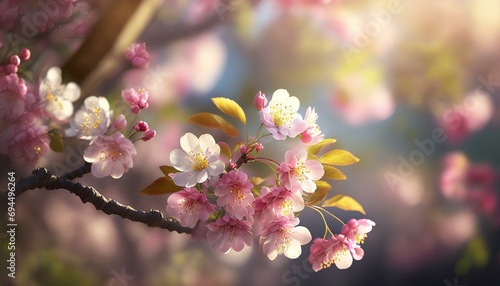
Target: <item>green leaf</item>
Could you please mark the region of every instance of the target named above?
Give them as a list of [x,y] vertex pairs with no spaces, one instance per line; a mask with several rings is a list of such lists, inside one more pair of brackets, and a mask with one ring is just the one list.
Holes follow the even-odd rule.
[[230,99],[222,97],[218,97],[216,98],[212,98],[213,103],[224,113],[239,120],[240,121],[244,124],[246,124],[246,116],[242,108],[234,101]]
[[339,194],[325,201],[322,205],[322,207],[335,207],[348,211],[356,211],[360,212],[365,215],[367,215],[366,214],[363,208],[356,200],[351,197]]
[[255,186],[257,186],[263,183],[266,179],[264,178],[255,176],[255,177],[250,178],[250,182]]
[[308,147],[308,149],[307,149],[309,154],[316,155],[319,153],[322,148],[328,145],[332,144],[336,142],[336,139],[328,138],[323,139],[323,140],[316,144]]
[[316,205],[318,204],[325,199],[329,192],[331,188],[331,186],[328,182],[319,180],[320,181],[315,181],[317,188],[315,191],[309,198],[305,204],[308,205]]
[[231,137],[235,137],[239,135],[239,131],[232,125],[219,115],[214,114],[206,112],[197,113],[188,118],[188,121],[192,123],[197,124],[201,126],[212,128],[218,128]]
[[323,178],[325,179],[340,180],[346,180],[347,178],[343,172],[342,172],[338,169],[330,165],[323,165],[324,170],[324,174]]
[[224,155],[227,159],[228,163],[232,156],[232,153],[230,147],[227,143],[223,142],[217,142],[220,148],[220,154]]
[[345,150],[337,149],[335,149],[327,152],[320,157],[320,162],[324,164],[337,165],[350,165],[355,163],[359,161],[359,159],[349,152]]
[[162,171],[165,176],[169,176],[170,173],[176,173],[179,171],[172,166],[168,166],[164,165],[159,167],[161,171]]
[[183,187],[178,186],[174,183],[172,178],[167,176],[165,176],[157,179],[152,183],[140,191],[140,194],[147,195],[162,195],[176,192],[183,189]]
[[50,139],[50,148],[55,152],[64,152],[64,145],[61,134],[55,129],[53,129],[48,132],[48,135]]

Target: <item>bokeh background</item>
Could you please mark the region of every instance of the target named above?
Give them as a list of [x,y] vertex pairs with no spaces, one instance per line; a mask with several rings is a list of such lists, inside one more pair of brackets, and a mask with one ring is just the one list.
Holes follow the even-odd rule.
[[[0,0],[0,33],[5,44],[8,33],[24,36],[20,46],[30,48],[34,57],[21,68],[34,83],[52,66],[62,66],[64,80],[77,82],[82,88],[82,98],[92,95],[105,96],[113,103],[119,101],[121,88],[144,87],[150,91],[150,109],[140,114],[158,134],[153,140],[136,144],[138,151],[133,168],[120,179],[96,179],[90,174],[79,180],[84,184],[94,186],[105,196],[140,209],[165,209],[167,196],[140,196],[140,190],[162,174],[157,166],[169,164],[168,153],[179,146],[179,137],[187,131],[202,134],[208,130],[187,123],[186,119],[197,111],[215,111],[210,97],[222,96],[234,99],[247,111],[249,131],[258,129],[258,115],[252,105],[253,96],[260,90],[270,98],[274,90],[284,88],[301,100],[302,114],[308,105],[315,106],[323,134],[337,140],[335,147],[349,150],[362,161],[342,169],[349,179],[334,182],[332,194],[342,193],[356,198],[364,207],[369,218],[378,223],[364,243],[365,257],[344,271],[333,267],[312,274],[307,263],[308,247],[303,247],[303,255],[294,261],[281,256],[271,263],[256,245],[239,253],[219,254],[206,241],[141,225],[99,212],[66,191],[31,190],[17,199],[17,274],[13,285],[415,285],[500,285],[500,218],[499,197],[500,161],[500,16],[500,1],[412,0],[203,0],[55,1],[66,9],[64,16],[36,26],[36,33],[28,34],[13,23],[41,11],[51,16],[45,2]],[[68,137],[64,154],[52,152],[38,164],[60,175],[84,163],[81,157],[85,145]],[[152,56],[149,67],[141,70],[132,69],[123,57],[124,50],[133,42],[145,42]],[[322,235],[324,228],[318,214],[306,209],[301,215],[301,224],[307,226],[316,237]],[[17,179],[30,173],[31,169],[2,156],[2,171],[16,170]],[[263,153],[280,160],[287,143],[273,144],[270,140]],[[341,219],[362,218],[362,214],[333,210]],[[210,130],[218,142],[227,139],[222,132]],[[2,257],[6,254],[6,235],[1,235]],[[6,174],[0,180],[6,186]],[[7,276],[2,266],[2,280]]]

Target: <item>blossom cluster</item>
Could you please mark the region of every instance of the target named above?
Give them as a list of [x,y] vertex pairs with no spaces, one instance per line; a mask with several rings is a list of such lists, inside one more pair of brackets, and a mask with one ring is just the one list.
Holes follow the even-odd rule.
[[0,136],[2,140],[0,144],[0,154],[7,155],[13,160],[32,165],[36,162],[48,152],[50,140],[47,134],[49,128],[41,119],[51,115],[45,111],[45,102],[38,96],[38,92],[35,87],[20,76],[19,69],[22,63],[30,59],[31,53],[29,49],[23,48],[18,54],[10,55],[0,66]]
[[[253,237],[256,236],[264,252],[271,261],[281,254],[291,259],[298,258],[302,252],[302,246],[312,241],[312,233],[304,226],[300,225],[299,213],[307,206],[319,212],[324,219],[323,212],[335,216],[310,200],[318,188],[317,182],[325,176],[324,162],[309,152],[307,146],[316,146],[325,138],[316,121],[318,117],[314,108],[308,107],[303,118],[298,112],[300,103],[297,97],[291,96],[285,89],[278,89],[268,103],[266,95],[260,92],[254,98],[254,107],[259,111],[261,127],[255,137],[240,145],[232,155],[227,142],[216,142],[212,135],[203,133],[200,137],[188,132],[180,138],[181,149],[172,150],[169,158],[175,172],[165,173],[180,190],[176,190],[168,197],[166,210],[169,215],[178,219],[180,224],[186,227],[194,228],[201,222],[206,222],[208,240],[216,250],[223,252],[238,251],[253,244]],[[360,260],[364,253],[360,246],[375,223],[367,219],[356,220],[352,219],[344,225],[340,234],[334,234],[325,222],[325,228],[331,233],[331,238],[326,239],[326,231],[323,238],[316,238],[311,247],[310,261],[315,272],[334,264],[341,269],[349,267],[353,259]],[[286,151],[281,162],[260,156],[264,146],[260,139],[270,135],[276,140],[299,137],[306,146],[298,147]],[[263,163],[272,167],[274,172],[272,183],[262,184],[270,180],[253,177],[241,167],[246,163]],[[246,123],[246,118],[242,110],[234,101],[219,98],[215,103],[222,111]],[[263,127],[267,130],[268,134],[259,134]]]
[[[118,179],[133,166],[132,156],[137,154],[132,141],[140,140],[147,141],[154,137],[156,133],[145,121],[139,121],[127,128],[127,121],[124,114],[114,114],[107,98],[100,96],[90,96],[84,99],[82,106],[75,112],[74,104],[80,97],[80,87],[74,82],[62,83],[62,70],[58,67],[53,67],[47,70],[43,78],[34,82],[28,81],[21,77],[20,67],[23,62],[29,60],[31,56],[31,50],[23,48],[17,54],[9,56],[0,66],[0,118],[2,122],[0,126],[0,135],[3,139],[0,143],[0,153],[9,156],[14,160],[26,165],[33,166],[48,153],[51,148],[57,151],[55,145],[62,144],[62,136],[75,137],[89,141],[89,146],[85,149],[83,157],[86,162],[92,163],[92,173],[97,177],[111,176]],[[130,107],[130,112],[135,116],[143,109],[148,108],[148,91],[142,88],[129,88],[122,91],[122,98]],[[63,132],[56,131],[63,128]]]

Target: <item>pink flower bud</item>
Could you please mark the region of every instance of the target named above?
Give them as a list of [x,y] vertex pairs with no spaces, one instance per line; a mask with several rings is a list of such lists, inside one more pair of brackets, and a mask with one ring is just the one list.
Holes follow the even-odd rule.
[[265,94],[260,91],[259,91],[254,98],[254,99],[253,103],[255,108],[260,111],[261,110],[265,107],[267,103],[267,99],[265,95]]
[[248,149],[246,145],[241,145],[240,148],[240,152],[241,154],[245,154],[246,153]]
[[152,129],[150,129],[145,132],[143,137],[141,138],[143,141],[147,141],[151,139],[156,136],[156,131]]
[[131,112],[135,114],[138,114],[140,111],[140,107],[136,105],[132,105],[131,108]]
[[256,147],[255,148],[256,151],[259,152],[264,148],[262,143],[258,143]]
[[12,64],[9,64],[5,66],[5,72],[8,74],[13,74],[17,73],[18,69],[18,67]]
[[17,67],[18,66],[19,66],[21,62],[20,58],[16,55],[12,55],[9,59],[10,64],[11,64]]
[[127,122],[124,115],[120,115],[119,117],[114,120],[113,125],[117,130],[121,130],[125,128],[127,124]]
[[24,48],[20,51],[19,55],[20,59],[25,61],[29,59],[31,55],[31,53],[29,49],[25,48]]
[[134,67],[140,69],[148,68],[150,56],[146,48],[146,44],[144,43],[138,44],[140,43],[134,43],[126,50],[125,55],[126,59],[131,62]]
[[236,168],[236,164],[233,162],[232,161],[229,165],[231,169],[232,169]]
[[141,121],[139,121],[134,127],[135,130],[140,132],[144,132],[149,130],[149,128],[147,122]]

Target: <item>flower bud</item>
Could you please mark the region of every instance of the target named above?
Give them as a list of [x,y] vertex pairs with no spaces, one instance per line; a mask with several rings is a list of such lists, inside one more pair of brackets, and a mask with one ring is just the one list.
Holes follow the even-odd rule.
[[152,129],[150,129],[145,132],[143,137],[141,138],[143,141],[147,141],[151,139],[156,136],[156,131]]
[[20,58],[16,55],[12,55],[9,59],[10,64],[11,64],[17,67],[19,66],[21,62]]
[[256,151],[259,152],[264,148],[262,143],[258,143],[256,147],[255,148]]
[[13,74],[17,73],[18,69],[18,67],[12,64],[9,64],[5,66],[5,72],[8,74]]
[[135,130],[140,132],[144,132],[149,130],[149,128],[147,122],[143,121],[139,121],[134,127]]
[[25,61],[29,59],[31,55],[31,53],[29,49],[25,48],[23,48],[19,53],[19,55],[20,59]]
[[265,94],[260,91],[259,91],[254,98],[254,99],[253,103],[255,108],[260,111],[261,110],[265,107],[267,103],[267,99],[265,95]]
[[121,115],[115,119],[113,123],[113,125],[117,130],[121,130],[125,128],[127,124],[127,123],[126,119],[124,115]]
[[246,154],[246,153],[248,149],[246,145],[241,145],[240,148],[240,153],[242,154]]

